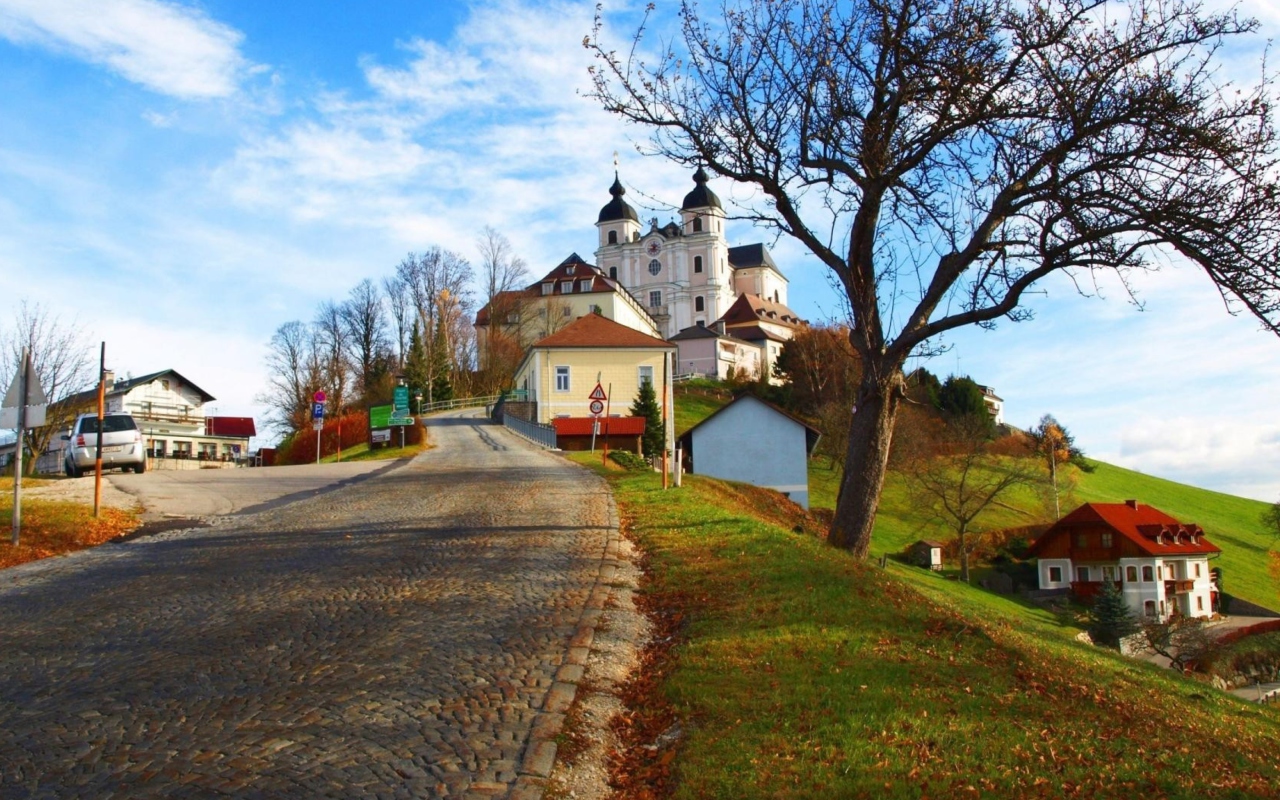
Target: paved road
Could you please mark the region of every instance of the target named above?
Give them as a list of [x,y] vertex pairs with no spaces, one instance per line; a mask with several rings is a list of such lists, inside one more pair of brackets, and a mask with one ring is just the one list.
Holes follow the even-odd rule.
[[545,748],[530,752],[531,732],[563,705],[563,665],[599,571],[615,519],[602,481],[555,456],[539,452],[499,428],[454,418],[431,426],[438,448],[389,473],[310,499],[218,522],[213,528],[149,537],[56,560],[58,567],[0,572],[0,798],[140,797],[503,797],[547,767]]

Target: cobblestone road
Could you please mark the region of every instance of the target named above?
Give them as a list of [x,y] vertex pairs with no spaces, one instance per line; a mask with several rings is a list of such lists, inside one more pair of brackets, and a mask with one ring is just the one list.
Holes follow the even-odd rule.
[[530,748],[531,734],[563,711],[563,680],[589,597],[598,596],[601,560],[616,521],[603,482],[557,457],[534,450],[502,429],[456,418],[432,424],[437,448],[394,471],[316,498],[250,515],[220,519],[212,528],[151,537],[89,551],[43,570],[7,571],[0,580],[0,792],[3,798],[141,797],[503,797],[532,791],[528,772],[544,773],[553,750]]

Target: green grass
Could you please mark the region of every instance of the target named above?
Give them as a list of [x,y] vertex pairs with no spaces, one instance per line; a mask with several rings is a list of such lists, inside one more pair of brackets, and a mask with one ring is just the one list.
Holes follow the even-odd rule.
[[[349,462],[375,460],[391,460],[412,457],[426,449],[426,444],[408,445],[402,448],[398,447],[386,447],[371,449],[366,442],[341,450],[341,462]],[[337,453],[322,458],[320,463],[334,463],[339,461]]]
[[910,567],[876,569],[806,534],[794,534],[779,503],[765,491],[689,476],[683,489],[663,492],[658,475],[606,472],[632,536],[649,557],[645,595],[656,604],[681,608],[686,620],[674,670],[660,688],[680,716],[685,733],[674,765],[678,798],[1012,797],[1109,796],[1219,797],[1268,796],[1280,780],[1275,754],[1280,743],[1280,710],[1251,706],[1169,672],[1073,641],[1077,629],[1048,613]]
[[675,430],[677,437],[709,416],[727,403],[729,398],[725,396],[717,396],[713,394],[693,393],[685,393],[678,391],[674,394]]
[[[1269,573],[1267,551],[1275,544],[1263,530],[1259,517],[1268,504],[1172,482],[1100,462],[1091,462],[1096,470],[1089,474],[1071,467],[1061,479],[1063,487],[1075,481],[1075,488],[1061,497],[1063,514],[1084,502],[1122,502],[1130,498],[1155,507],[1183,521],[1202,525],[1208,538],[1223,549],[1223,555],[1213,563],[1224,569],[1223,586],[1232,595],[1280,610],[1280,587]],[[890,472],[883,491],[872,543],[872,553],[898,552],[909,543],[921,538],[950,538],[951,534],[914,507],[901,476]],[[1050,521],[1052,515],[1041,495],[1031,487],[1022,487],[980,522],[986,530]],[[839,485],[839,468],[832,470],[824,459],[810,462],[810,505],[816,509],[834,509]]]

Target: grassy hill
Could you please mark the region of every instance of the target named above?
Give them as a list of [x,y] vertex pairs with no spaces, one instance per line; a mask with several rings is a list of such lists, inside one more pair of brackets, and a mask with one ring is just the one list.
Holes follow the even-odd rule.
[[[919,569],[894,564],[882,570],[823,544],[813,520],[771,492],[690,476],[682,489],[663,492],[658,475],[608,471],[626,528],[648,556],[642,604],[657,617],[663,635],[636,681],[651,684],[625,722],[634,747],[625,770],[633,796],[694,798],[941,797],[1099,797],[1144,796],[1180,798],[1271,796],[1280,779],[1280,708],[1253,706],[1165,670],[1075,641],[1073,622]],[[890,492],[885,522],[875,535],[882,546],[913,524]],[[644,748],[675,719],[682,725],[678,744]],[[1128,477],[1103,471],[1099,485],[1125,494]]]

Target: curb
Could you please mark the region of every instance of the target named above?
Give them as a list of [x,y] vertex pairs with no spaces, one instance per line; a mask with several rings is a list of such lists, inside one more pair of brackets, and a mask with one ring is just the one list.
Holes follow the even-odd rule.
[[613,495],[604,479],[600,478],[608,497],[608,530],[595,582],[585,604],[576,630],[570,641],[565,657],[544,700],[543,707],[534,721],[529,741],[517,771],[517,780],[509,796],[510,800],[541,800],[556,759],[557,746],[556,739],[563,728],[565,714],[575,699],[578,686],[582,679],[596,629],[612,591],[606,584],[614,579],[619,565],[620,519]]

